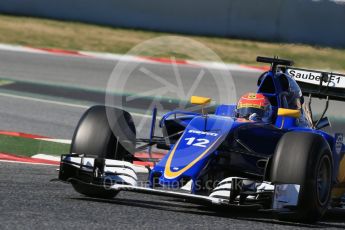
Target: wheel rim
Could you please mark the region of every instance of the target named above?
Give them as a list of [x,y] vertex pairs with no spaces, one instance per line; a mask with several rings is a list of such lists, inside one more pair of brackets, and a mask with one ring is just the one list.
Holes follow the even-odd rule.
[[317,184],[316,182],[317,190],[316,188],[318,200],[321,205],[324,205],[328,200],[331,184],[331,166],[329,157],[325,154],[321,159],[319,165],[317,173]]

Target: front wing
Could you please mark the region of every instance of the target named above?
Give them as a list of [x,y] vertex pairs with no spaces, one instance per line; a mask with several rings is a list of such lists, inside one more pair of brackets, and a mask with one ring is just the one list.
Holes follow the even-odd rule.
[[[262,194],[272,193],[273,197],[272,208],[280,211],[284,210],[284,206],[296,205],[299,189],[299,185],[272,185],[265,183],[253,183],[252,187],[256,188],[255,192],[252,188],[245,191],[240,187],[241,191],[233,186],[235,181],[246,180],[243,178],[227,178],[220,182],[218,187],[215,188],[213,193],[209,196],[193,194],[180,190],[171,190],[151,188],[138,185],[138,179],[135,166],[129,162],[99,158],[89,158],[73,154],[62,156],[59,173],[59,180],[71,183],[75,190],[80,193],[92,197],[111,198],[121,191],[182,199],[192,203],[209,206],[213,205],[224,207],[239,207],[253,209],[262,209],[263,207],[260,203],[256,203],[256,197]],[[240,198],[243,194],[252,198],[248,202],[240,202]],[[239,199],[235,200],[230,197],[238,193]],[[262,189],[259,191],[259,186]]]

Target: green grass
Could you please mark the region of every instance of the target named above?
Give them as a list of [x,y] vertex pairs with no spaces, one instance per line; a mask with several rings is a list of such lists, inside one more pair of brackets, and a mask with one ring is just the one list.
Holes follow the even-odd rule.
[[[43,19],[24,17],[0,15],[0,43],[6,43],[39,47],[56,48],[76,50],[84,50],[106,52],[118,53],[122,54],[127,52],[136,45],[144,41],[160,36],[174,34],[129,29],[115,28],[72,22],[58,21]],[[274,43],[227,38],[223,38],[199,36],[186,36],[202,43],[216,52],[223,61],[243,64],[258,65],[255,61],[256,56],[261,55],[272,56],[277,55],[280,57],[295,60],[296,66],[305,67],[345,71],[345,49],[335,49],[331,48],[297,44]],[[173,55],[179,58],[185,58],[200,59],[197,57],[192,57],[179,53],[163,53],[158,56],[167,57]]]
[[70,144],[66,144],[56,143],[47,141],[31,139],[27,138],[8,136],[4,135],[0,135],[0,152],[8,153],[23,156],[32,156],[40,153],[52,155],[58,155],[65,154],[69,153]]

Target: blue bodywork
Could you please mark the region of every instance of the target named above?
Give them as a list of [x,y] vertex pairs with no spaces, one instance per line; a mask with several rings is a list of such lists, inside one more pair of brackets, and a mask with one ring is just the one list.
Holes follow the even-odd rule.
[[258,93],[262,93],[271,100],[273,114],[271,122],[251,121],[236,118],[236,105],[219,105],[213,114],[205,115],[198,113],[179,111],[172,111],[163,116],[159,126],[163,128],[171,127],[183,133],[171,143],[169,153],[152,169],[149,180],[151,187],[158,186],[177,188],[182,186],[189,180],[193,180],[192,192],[197,194],[199,189],[196,183],[206,176],[239,176],[262,181],[266,179],[266,171],[269,160],[274,153],[277,144],[282,136],[287,132],[311,132],[322,136],[328,143],[333,153],[334,175],[337,175],[339,163],[343,157],[345,150],[344,145],[337,149],[335,144],[338,136],[343,134],[330,135],[323,131],[314,129],[305,121],[304,112],[300,107],[302,116],[298,118],[277,116],[278,108],[289,108],[284,97],[288,90],[282,81],[282,77],[286,77],[290,80],[294,80],[280,72],[269,71],[260,78],[258,85]]

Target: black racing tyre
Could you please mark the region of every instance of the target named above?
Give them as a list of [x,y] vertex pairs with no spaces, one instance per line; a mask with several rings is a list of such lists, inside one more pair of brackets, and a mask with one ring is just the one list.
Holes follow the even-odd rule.
[[129,113],[119,108],[102,106],[101,104],[90,108],[83,114],[75,130],[72,140],[70,153],[83,154],[86,156],[110,159],[123,160],[130,162],[132,162],[133,154],[135,149],[136,137],[136,132],[133,120]]
[[290,221],[309,222],[315,222],[323,216],[328,207],[330,199],[332,187],[332,180],[333,164],[332,155],[329,144],[321,135],[304,132],[289,132],[282,137],[278,144],[273,157],[271,168],[271,181],[275,184],[297,184],[301,185],[297,207],[291,208],[289,212],[278,214],[278,219]]

